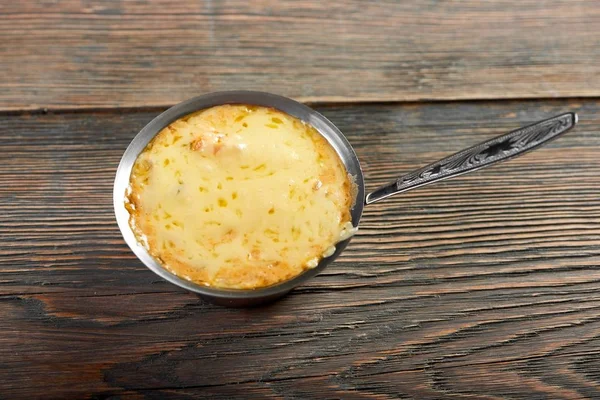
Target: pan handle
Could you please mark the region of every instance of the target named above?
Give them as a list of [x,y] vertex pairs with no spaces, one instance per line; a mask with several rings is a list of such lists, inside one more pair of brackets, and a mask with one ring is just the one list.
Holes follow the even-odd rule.
[[577,113],[569,112],[533,124],[513,131],[464,150],[409,173],[388,184],[377,189],[366,196],[365,205],[371,204],[395,194],[400,193],[477,170],[518,156],[541,146],[562,135],[575,126],[578,120]]

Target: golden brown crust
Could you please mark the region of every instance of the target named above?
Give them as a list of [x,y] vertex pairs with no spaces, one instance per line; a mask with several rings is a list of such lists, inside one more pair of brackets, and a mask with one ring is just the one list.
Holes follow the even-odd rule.
[[[203,267],[201,262],[195,261],[177,245],[178,239],[167,239],[158,235],[157,224],[162,224],[161,229],[170,232],[183,231],[186,221],[175,220],[159,203],[154,209],[145,209],[141,200],[154,168],[171,168],[176,160],[159,158],[161,149],[180,146],[198,154],[202,157],[230,157],[237,148],[229,143],[229,137],[218,132],[231,124],[231,112],[225,107],[205,115],[203,119],[193,118],[203,112],[192,114],[171,124],[159,133],[139,156],[132,169],[126,207],[130,213],[130,223],[139,241],[146,244],[149,253],[170,271],[183,278],[205,285],[229,288],[248,289],[269,286],[292,278],[305,270],[310,260],[321,257],[331,245],[340,240],[332,233],[318,243],[312,243],[308,248],[303,261],[292,264],[286,262],[288,248],[284,247],[277,258],[265,257],[261,249],[270,242],[279,243],[278,232],[265,230],[263,240],[257,240],[246,255],[234,254],[225,259],[227,266],[214,271]],[[292,118],[293,127],[300,128],[300,136],[310,138],[316,152],[315,162],[324,166],[318,176],[309,183],[315,193],[341,181],[343,190],[326,191],[325,196],[338,206],[337,225],[350,221],[351,193],[351,183],[344,167],[335,151],[324,138],[311,127]],[[221,234],[215,237],[204,237],[196,239],[197,244],[215,257],[222,257],[220,249],[233,242],[243,240],[236,228],[223,227]],[[230,198],[220,198],[217,204],[198,205],[198,212],[212,213],[218,207],[227,207],[229,203],[235,203],[237,192]],[[280,124],[286,115],[272,109],[272,123],[266,124],[267,129]],[[247,115],[257,108],[247,108],[246,114],[242,113],[235,118],[235,122],[244,127]],[[298,193],[291,186],[289,197],[300,201],[308,201],[307,195]],[[262,164],[251,169],[256,174],[270,175]],[[221,182],[216,189],[198,185],[197,190],[202,193],[220,189]],[[178,180],[181,187],[185,186],[180,172],[175,170],[173,179]],[[303,231],[299,229],[292,227],[292,237],[299,237]],[[274,215],[277,211],[273,206],[266,210],[267,215]],[[218,228],[222,222],[214,220],[206,222]],[[184,135],[193,123],[192,132]],[[324,229],[320,225],[319,232]]]

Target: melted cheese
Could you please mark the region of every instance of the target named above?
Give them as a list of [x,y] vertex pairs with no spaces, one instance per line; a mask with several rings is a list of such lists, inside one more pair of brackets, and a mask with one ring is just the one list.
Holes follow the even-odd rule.
[[130,214],[130,223],[138,239],[163,266],[180,277],[208,286],[244,289],[264,287],[292,278],[307,269],[315,267],[322,258],[333,254],[335,244],[354,233],[351,221],[351,182],[337,154],[322,136],[312,127],[291,116],[270,108],[240,105],[222,105],[195,113],[172,123],[160,132],[137,158],[132,171],[126,204]]

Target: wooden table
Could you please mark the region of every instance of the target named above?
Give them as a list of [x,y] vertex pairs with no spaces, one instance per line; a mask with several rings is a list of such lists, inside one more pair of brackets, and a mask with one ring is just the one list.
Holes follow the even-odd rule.
[[[95,2],[67,0],[58,3],[6,2],[0,6],[0,67],[4,75],[0,85],[0,399],[56,398],[299,398],[559,399],[600,398],[600,6],[597,1],[429,1],[400,2],[218,1]],[[253,309],[230,309],[213,306],[157,277],[138,261],[124,243],[114,220],[111,197],[113,179],[120,156],[134,135],[163,109],[194,95],[224,89],[260,89],[306,101],[328,117],[346,134],[362,161],[369,189],[423,164],[503,132],[568,110],[580,113],[578,127],[546,148],[505,164],[389,199],[367,208],[360,231],[343,256],[320,275],[275,304]]]

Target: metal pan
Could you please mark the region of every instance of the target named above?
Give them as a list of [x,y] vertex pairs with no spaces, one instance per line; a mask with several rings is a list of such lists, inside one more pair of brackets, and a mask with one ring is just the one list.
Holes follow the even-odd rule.
[[154,119],[140,131],[127,148],[118,167],[114,184],[113,200],[117,222],[126,242],[139,259],[151,270],[169,282],[196,293],[211,302],[222,305],[236,307],[252,306],[275,300],[320,272],[344,250],[351,238],[337,244],[335,254],[321,260],[317,267],[309,269],[292,279],[269,287],[251,290],[233,290],[212,288],[181,279],[161,266],[137,240],[129,224],[129,214],[125,207],[125,194],[134,162],[154,136],[171,123],[178,119],[196,111],[223,104],[245,104],[272,107],[302,120],[316,128],[336,151],[349,174],[353,176],[358,189],[351,213],[353,226],[358,226],[365,205],[373,203],[389,196],[476,170],[517,156],[540,146],[568,131],[577,123],[577,114],[566,113],[511,132],[460,152],[412,172],[384,186],[365,196],[365,185],[359,161],[351,145],[335,125],[315,110],[288,98],[268,93],[249,91],[227,91],[212,93],[194,98],[179,104],[167,110]]

